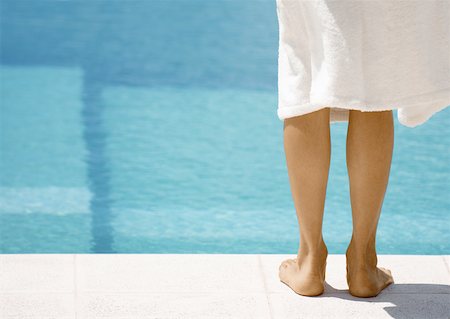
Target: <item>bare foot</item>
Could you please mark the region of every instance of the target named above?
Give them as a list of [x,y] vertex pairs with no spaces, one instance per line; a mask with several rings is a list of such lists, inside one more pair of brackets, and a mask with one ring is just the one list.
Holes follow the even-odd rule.
[[323,293],[324,288],[326,264],[326,260],[328,253],[324,242],[323,245],[320,249],[320,251],[303,254],[299,251],[297,258],[293,259],[288,259],[282,262],[279,267],[279,276],[280,280],[298,294],[305,296],[317,296]]
[[357,255],[352,248],[352,244],[350,244],[346,252],[347,264],[347,281],[350,294],[356,297],[362,297],[364,298],[377,296],[382,290],[392,283],[394,283],[393,277],[390,270],[382,267],[377,267],[377,259],[375,251],[368,253],[365,259]]

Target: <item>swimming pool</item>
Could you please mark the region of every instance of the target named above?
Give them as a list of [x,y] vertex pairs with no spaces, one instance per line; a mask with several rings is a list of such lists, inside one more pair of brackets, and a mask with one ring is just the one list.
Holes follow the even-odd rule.
[[[0,116],[0,253],[296,253],[298,246],[298,227],[289,187],[282,142],[282,123],[276,116],[277,21],[274,1],[151,1],[113,2],[2,1],[1,19]],[[395,119],[395,146],[390,179],[378,228],[377,252],[387,254],[450,254],[450,197],[450,113],[448,109],[437,113],[429,122],[413,129],[401,126]],[[332,126],[332,157],[324,221],[324,238],[330,253],[344,253],[351,236],[351,211],[345,160],[345,140],[347,124],[335,122]]]

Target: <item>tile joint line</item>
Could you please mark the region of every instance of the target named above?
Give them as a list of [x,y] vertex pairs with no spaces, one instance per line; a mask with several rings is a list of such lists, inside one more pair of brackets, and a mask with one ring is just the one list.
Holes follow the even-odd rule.
[[269,296],[265,278],[263,270],[261,257],[260,254],[257,254],[258,266],[259,272],[262,279],[263,284],[266,298],[269,309],[269,312],[270,318],[274,318]]
[[75,319],[79,318],[78,317],[78,299],[77,292],[78,294],[77,279],[77,263],[76,254],[73,254],[73,269],[74,287],[74,307]]
[[441,255],[441,257],[443,260],[448,273],[450,276],[450,266],[447,262],[447,260],[446,255]]

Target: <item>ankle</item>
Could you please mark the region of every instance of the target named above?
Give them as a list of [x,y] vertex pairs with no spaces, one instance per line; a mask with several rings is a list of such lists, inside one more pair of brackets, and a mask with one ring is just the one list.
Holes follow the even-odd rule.
[[352,253],[360,255],[363,254],[372,255],[370,254],[375,254],[375,239],[371,237],[372,238],[363,238],[355,237],[355,235],[352,235],[352,237],[348,246],[346,253]]
[[367,245],[358,245],[358,243],[351,241],[347,249],[346,254],[347,265],[350,264],[352,268],[364,269],[376,267],[377,263],[377,258],[376,251],[374,246],[369,244]]
[[324,241],[322,240],[319,244],[315,245],[302,244],[300,245],[299,254],[301,253],[302,256],[306,257],[310,257],[314,259],[318,258],[322,258],[328,256],[328,250],[326,245]]

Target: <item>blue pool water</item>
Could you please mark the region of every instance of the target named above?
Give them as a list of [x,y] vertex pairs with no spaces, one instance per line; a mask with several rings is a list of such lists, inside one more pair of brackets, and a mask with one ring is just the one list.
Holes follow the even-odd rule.
[[[0,253],[295,253],[299,245],[298,227],[289,187],[282,142],[282,122],[276,117],[277,27],[275,1],[207,1],[9,1],[1,0],[0,129]],[[419,127],[409,128],[399,125],[395,112],[395,144],[390,180],[378,228],[377,252],[387,254],[450,254],[450,138],[450,107]],[[330,253],[344,253],[351,236],[351,212],[345,156],[346,123],[333,123],[332,128],[332,158],[325,210],[324,237]]]

